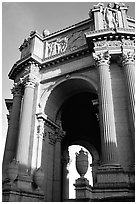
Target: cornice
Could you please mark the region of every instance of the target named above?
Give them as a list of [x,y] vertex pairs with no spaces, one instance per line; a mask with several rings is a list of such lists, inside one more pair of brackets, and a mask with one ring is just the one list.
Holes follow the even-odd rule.
[[[121,52],[121,47],[124,46],[129,46],[128,44],[131,44],[130,41],[134,42],[135,37],[135,33],[134,29],[117,28],[116,30],[111,28],[112,29],[105,29],[97,31],[92,31],[85,33],[86,38],[89,49],[92,52],[96,51],[107,50],[109,49],[112,53],[110,54],[116,54],[120,52]],[[132,43],[132,47],[134,47],[133,44],[135,43]],[[124,42],[125,40],[125,44]],[[127,45],[126,44],[127,42]]]
[[62,63],[66,62],[65,63],[71,60],[75,59],[75,60],[80,57],[85,55],[89,54],[89,50],[87,45],[79,49],[77,49],[72,52],[72,50],[66,53],[64,53],[61,55],[54,56],[50,58],[46,58],[45,62],[42,63],[41,68],[48,68],[52,66],[58,65],[58,64]]
[[48,117],[45,113],[39,112],[41,113],[37,113],[36,115],[37,119],[43,119],[43,121],[44,121],[46,126],[47,126],[53,130],[59,129],[59,126],[50,119]]
[[135,18],[131,17],[132,16],[127,16],[127,19],[132,21],[135,22]]
[[10,77],[8,78],[14,80],[17,74],[26,66],[30,65],[32,63],[36,64],[40,66],[41,64],[40,60],[39,60],[35,57],[36,56],[31,54],[29,55],[24,58],[17,61],[13,66],[11,70],[8,75]]
[[103,37],[107,37],[107,38],[112,35],[122,35],[120,34],[126,35],[135,36],[135,31],[134,29],[126,28],[116,28],[118,29],[108,28],[110,29],[105,29],[90,31],[86,32],[85,35],[87,39],[90,38]]
[[48,68],[52,66],[54,66],[63,62],[63,63],[73,59],[75,58],[75,59],[81,56],[83,56],[89,53],[88,47],[89,46],[85,45],[81,47],[76,49],[72,49],[62,54],[55,55],[51,57],[47,58],[43,61],[38,58],[38,57],[33,54],[31,54],[22,59],[21,59],[14,64],[11,70],[8,75],[10,80],[11,79],[14,80],[16,76],[24,67],[28,66],[32,63],[37,64],[41,70],[43,68]]

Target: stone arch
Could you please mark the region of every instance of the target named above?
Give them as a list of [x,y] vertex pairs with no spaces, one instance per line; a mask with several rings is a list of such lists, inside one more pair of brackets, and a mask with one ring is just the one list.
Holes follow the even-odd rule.
[[97,84],[95,80],[82,75],[77,75],[69,76],[71,75],[66,75],[66,78],[60,79],[47,88],[41,99],[40,105],[41,103],[41,109],[49,118],[55,122],[57,117],[58,112],[63,103],[70,97],[78,93],[83,92],[87,92],[95,94],[97,94]]

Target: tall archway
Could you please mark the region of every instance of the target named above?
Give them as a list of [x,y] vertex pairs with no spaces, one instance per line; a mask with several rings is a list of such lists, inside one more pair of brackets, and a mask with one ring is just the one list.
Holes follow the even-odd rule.
[[[64,191],[66,183],[65,178],[63,171],[64,167],[62,163],[63,156],[67,151],[69,146],[75,144],[83,146],[88,149],[93,158],[93,162],[97,164],[101,153],[101,145],[100,130],[99,123],[97,115],[98,115],[98,107],[93,103],[98,101],[97,86],[94,86],[92,82],[88,80],[76,77],[78,78],[74,78],[68,79],[51,88],[51,92],[48,96],[45,106],[44,111],[47,116],[55,123],[58,125],[61,124],[63,131],[65,131],[65,135],[61,141],[60,147],[55,146],[53,156],[55,162],[59,161],[62,168],[60,168],[61,180],[61,184],[57,185],[61,187],[60,194],[62,200],[68,199],[68,197],[64,197]],[[55,176],[56,169],[60,167],[54,167],[58,165],[53,164],[52,168]],[[60,160],[59,157],[55,152],[57,151],[56,148],[60,148],[59,152],[60,152]],[[93,182],[94,183],[97,181],[94,175]],[[56,183],[54,186],[54,178],[52,178],[53,182],[53,186],[57,187]]]

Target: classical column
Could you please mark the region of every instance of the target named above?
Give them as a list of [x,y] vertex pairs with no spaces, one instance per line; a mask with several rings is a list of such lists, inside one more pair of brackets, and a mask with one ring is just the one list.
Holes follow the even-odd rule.
[[111,166],[112,165],[117,166],[118,164],[117,145],[116,133],[115,124],[114,114],[113,99],[112,94],[111,79],[109,65],[110,56],[108,52],[104,52],[104,53],[97,54],[93,54],[98,71],[99,81],[98,85],[99,89],[99,103],[100,119],[101,135],[102,155],[102,164]]
[[63,176],[62,191],[63,196],[62,194],[63,201],[67,200],[68,198],[69,200],[69,178],[68,174],[69,174],[67,167],[68,167],[69,159],[70,159],[69,156],[69,151],[66,149],[63,154],[62,160],[63,170],[63,174],[62,172]]
[[20,122],[19,137],[18,144],[17,155],[16,157],[17,161],[18,161],[25,166],[28,166],[29,157],[30,149],[30,145],[31,129],[31,125],[33,109],[34,89],[37,82],[37,80],[35,76],[29,75],[24,79],[23,84],[24,82],[24,96],[23,101],[22,112]]
[[16,154],[17,145],[18,137],[19,126],[20,118],[21,105],[23,92],[22,90],[22,86],[20,85],[15,84],[12,90],[11,89],[13,96],[13,102],[12,109],[10,115],[10,119],[8,127],[7,137],[6,142],[4,155],[3,164],[3,173],[5,173],[5,169],[7,168],[8,163],[10,163],[15,156]]
[[129,108],[131,123],[132,135],[133,142],[135,145],[135,124],[134,126],[135,120],[135,108],[134,110],[135,106],[135,53],[133,52],[126,52],[128,53],[123,53],[122,56],[122,63],[124,71],[126,82],[128,92]]
[[56,140],[54,154],[54,169],[53,184],[53,201],[57,202],[61,201],[61,141],[64,136],[65,136],[65,132],[61,129],[63,128],[61,126],[60,128],[56,130],[55,134],[56,136]]

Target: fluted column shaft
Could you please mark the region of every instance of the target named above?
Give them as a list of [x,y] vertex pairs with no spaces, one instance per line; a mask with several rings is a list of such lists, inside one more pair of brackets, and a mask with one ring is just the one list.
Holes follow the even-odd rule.
[[11,90],[13,95],[13,104],[10,116],[10,120],[9,122],[7,136],[5,148],[3,163],[3,170],[4,172],[7,167],[8,163],[11,162],[14,157],[15,157],[16,153],[17,144],[18,138],[19,125],[20,119],[20,113],[21,109],[22,97],[23,92],[22,91],[22,87],[19,85],[14,85],[13,89]]
[[98,71],[99,81],[99,100],[100,110],[101,134],[102,154],[102,164],[111,165],[116,165],[118,164],[117,145],[116,133],[115,124],[114,114],[113,101],[112,93],[111,80],[109,65],[110,56],[107,52],[96,55],[94,55],[94,57]]
[[133,142],[135,145],[135,124],[134,126],[135,120],[135,66],[134,53],[129,52],[127,53],[123,53],[122,59],[122,63],[124,70],[124,71],[126,82],[128,92],[129,108],[131,122],[132,136]]
[[27,77],[24,83],[24,96],[23,101],[22,112],[20,124],[19,137],[18,144],[17,155],[16,157],[18,162],[19,160],[20,164],[23,164],[27,166],[29,161],[29,154],[30,148],[29,150],[30,145],[31,127],[32,116],[33,108],[34,90],[34,89],[36,82],[35,80],[31,80],[31,78]]

